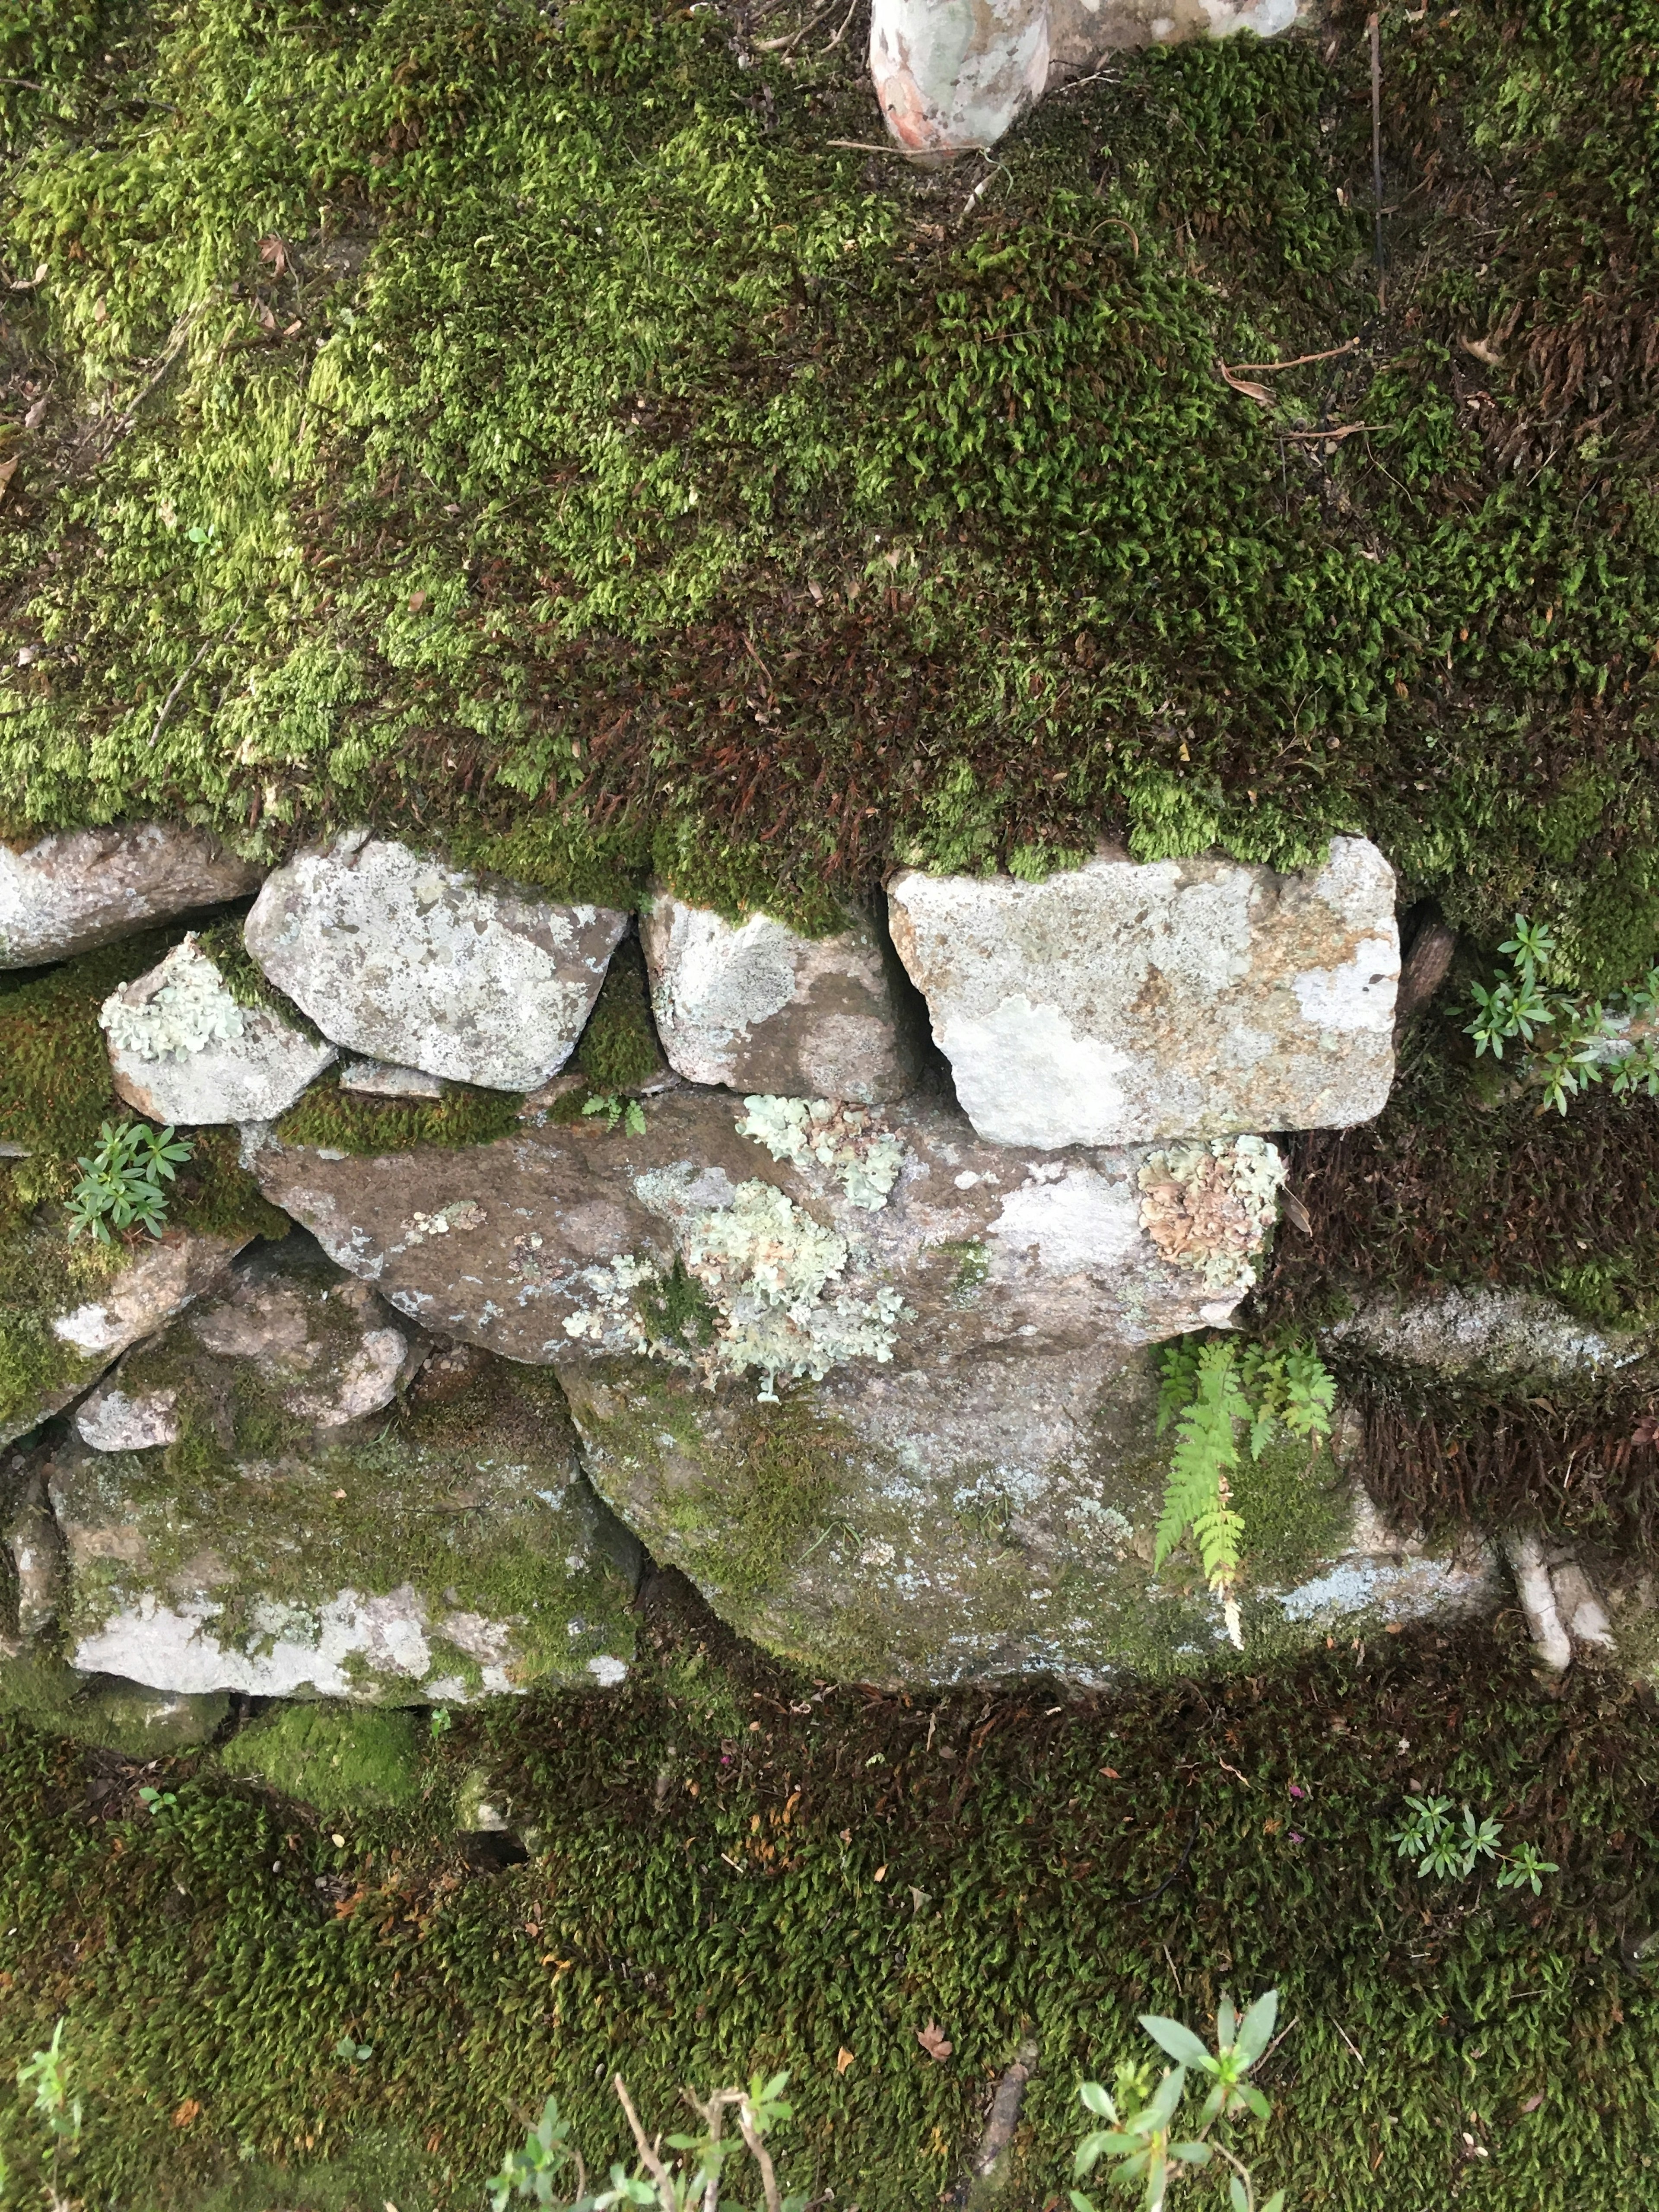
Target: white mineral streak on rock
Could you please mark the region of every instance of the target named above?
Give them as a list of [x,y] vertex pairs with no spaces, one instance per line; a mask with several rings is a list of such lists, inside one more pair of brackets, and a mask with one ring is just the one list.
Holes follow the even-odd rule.
[[239,859],[201,830],[154,824],[57,833],[20,852],[0,843],[0,970],[62,960],[136,933],[157,922],[245,896],[255,890],[266,872]]
[[[224,1608],[208,1597],[169,1603],[147,1590],[132,1607],[117,1613],[77,1642],[70,1662],[80,1671],[112,1673],[152,1687],[186,1695],[222,1689],[261,1696],[292,1696],[299,1692],[362,1700],[368,1674],[383,1692],[419,1682],[432,1668],[426,1608],[420,1594],[407,1583],[383,1595],[365,1595],[348,1587],[314,1607],[273,1601],[256,1601],[250,1612],[250,1632],[242,1644],[222,1643],[215,1627]],[[507,1689],[510,1683],[489,1681],[486,1667],[484,1689]]]
[[996,1143],[1045,1149],[1227,1135],[1252,1130],[1347,1126],[1379,1112],[1393,1080],[1392,1016],[1399,961],[1392,870],[1369,841],[1337,838],[1322,868],[1292,876],[1216,858],[1139,864],[1105,854],[1042,882],[902,873],[889,891],[893,941],[928,1005],[935,1039],[951,1061],[958,1096],[977,1133]]
[[106,1384],[95,1391],[76,1412],[73,1425],[83,1442],[94,1449],[105,1452],[144,1449],[173,1443],[180,1432],[176,1409],[177,1389],[160,1389],[132,1398],[114,1384]]
[[659,1034],[672,1068],[688,1080],[750,1091],[877,1104],[904,1095],[914,1085],[919,1055],[896,1000],[881,944],[873,927],[861,921],[826,939],[807,939],[763,913],[752,915],[739,926],[659,890],[641,918],[641,931]]
[[890,135],[908,154],[936,161],[993,145],[1041,96],[1047,81],[1049,55],[1047,9],[1043,0],[873,0],[868,58],[874,88]]
[[1613,1652],[1617,1647],[1608,1615],[1583,1566],[1577,1560],[1570,1560],[1551,1570],[1551,1583],[1559,1619],[1565,1622],[1574,1644],[1591,1645],[1604,1652]]
[[447,867],[402,845],[355,832],[325,851],[303,854],[272,875],[247,919],[246,943],[262,969],[336,1042],[358,1054],[440,1077],[510,1091],[534,1091],[562,1068],[585,1024],[627,917],[610,908],[552,902],[527,890]]
[[441,1081],[416,1069],[391,1065],[379,1060],[354,1059],[345,1062],[339,1077],[340,1090],[367,1096],[437,1101],[444,1096]]
[[215,963],[189,936],[156,966],[111,995],[100,1012],[117,1095],[149,1118],[165,1124],[202,1126],[274,1120],[288,1109],[337,1056],[333,1046],[315,1042],[268,1007],[243,1008],[230,995]]

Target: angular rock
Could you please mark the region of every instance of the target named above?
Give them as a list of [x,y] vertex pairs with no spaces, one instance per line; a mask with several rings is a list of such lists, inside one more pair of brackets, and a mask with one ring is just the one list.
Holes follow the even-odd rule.
[[641,918],[641,929],[659,1035],[672,1067],[688,1080],[750,1092],[816,1097],[871,1104],[896,1099],[913,1089],[921,1064],[920,1041],[912,1032],[877,931],[865,920],[827,938],[810,939],[759,912],[736,927],[717,914],[659,890]]
[[[0,1445],[22,1435],[84,1391],[127,1347],[154,1332],[221,1278],[232,1257],[249,1240],[169,1228],[161,1242],[113,1251],[72,1248],[65,1255],[59,1235],[38,1225],[23,1233],[24,1256],[36,1246],[32,1271],[40,1282],[33,1306],[0,1310],[0,1340],[8,1356],[0,1377]],[[81,1296],[65,1286],[64,1275],[70,1270],[81,1273]]]
[[1289,876],[1218,858],[1138,863],[1106,854],[1042,882],[903,873],[890,887],[890,929],[902,960],[927,1000],[934,1038],[951,1062],[958,1097],[979,1134],[1000,1144],[1042,1149],[1351,1124],[1377,1114],[1393,1079],[1392,1019],[1399,957],[1392,870],[1368,840],[1336,838],[1322,868]]
[[307,1238],[241,1269],[229,1293],[186,1316],[126,1359],[115,1383],[134,1402],[173,1391],[174,1435],[163,1448],[108,1451],[75,1440],[55,1453],[47,1486],[69,1561],[59,1625],[72,1664],[180,1696],[232,1690],[258,1696],[317,1695],[368,1703],[455,1702],[542,1681],[603,1687],[623,1678],[633,1652],[630,1598],[639,1574],[638,1547],[599,1504],[580,1473],[565,1405],[554,1377],[483,1358],[439,1370],[428,1392],[418,1375],[398,1411],[390,1408],[395,1386],[419,1354],[373,1291],[331,1268]]
[[1095,70],[1107,56],[1127,50],[1222,38],[1246,30],[1267,39],[1316,20],[1313,0],[1047,0],[1050,57],[1048,88],[1051,91],[1071,77]]
[[271,1120],[286,1111],[337,1055],[334,1046],[316,1042],[270,1008],[244,1006],[233,999],[213,961],[188,937],[153,969],[112,994],[101,1011],[115,1090],[122,1099],[156,1122],[189,1127]]
[[890,135],[908,153],[931,163],[994,144],[1042,94],[1049,69],[1046,0],[875,0],[871,21],[868,64]]
[[342,1069],[338,1085],[341,1090],[365,1096],[435,1101],[444,1097],[442,1082],[416,1069],[394,1066],[377,1060],[355,1059],[348,1061]]
[[0,970],[56,962],[137,933],[150,925],[246,896],[257,889],[266,871],[239,859],[204,831],[159,823],[55,833],[21,852],[0,844]]
[[586,1023],[627,918],[611,908],[553,902],[521,888],[446,866],[402,845],[356,832],[325,851],[303,854],[271,876],[247,919],[245,941],[258,965],[331,1039],[357,1054],[428,1074],[507,1091],[534,1091],[564,1066]]
[[1370,1301],[1353,1315],[1320,1332],[1325,1341],[1347,1348],[1362,1348],[1401,1364],[1428,1369],[1447,1378],[1485,1375],[1497,1380],[1522,1378],[1547,1381],[1606,1379],[1638,1362],[1652,1350],[1652,1338],[1639,1331],[1599,1330],[1547,1297],[1510,1289],[1454,1286],[1401,1303],[1386,1297]]

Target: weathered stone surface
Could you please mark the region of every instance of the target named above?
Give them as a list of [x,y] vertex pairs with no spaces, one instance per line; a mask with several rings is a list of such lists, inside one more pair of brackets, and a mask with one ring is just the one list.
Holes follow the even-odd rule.
[[627,917],[610,908],[552,902],[525,889],[446,866],[402,845],[355,832],[328,849],[300,855],[270,877],[246,921],[246,943],[263,971],[336,1042],[356,1053],[429,1074],[508,1091],[533,1091],[563,1066],[585,1024]]
[[343,1066],[338,1082],[342,1091],[374,1097],[437,1101],[444,1096],[441,1081],[416,1069],[399,1066],[376,1060],[352,1059]]
[[1042,0],[874,0],[868,49],[872,77],[890,134],[907,153],[934,161],[994,143],[1042,94],[1049,69],[1047,9]]
[[149,925],[248,895],[258,887],[266,872],[237,858],[204,831],[157,823],[57,833],[20,852],[0,843],[0,969],[53,963],[137,933]]
[[1279,35],[1316,17],[1311,0],[1048,0],[1047,12],[1050,56],[1047,88],[1053,90],[1070,78],[1095,68],[1109,55],[1124,50],[1226,37],[1247,30],[1264,38]]
[[135,1402],[173,1390],[174,1435],[164,1447],[108,1452],[74,1440],[54,1455],[47,1486],[70,1574],[59,1620],[72,1664],[177,1694],[317,1695],[391,1704],[467,1698],[540,1680],[606,1686],[623,1676],[634,1647],[629,1603],[639,1571],[638,1547],[597,1502],[580,1473],[563,1400],[553,1378],[472,1355],[415,1380],[398,1412],[387,1410],[410,1342],[371,1291],[331,1269],[306,1238],[241,1269],[233,1290],[130,1355],[115,1381]]
[[1328,1342],[1363,1348],[1402,1364],[1426,1368],[1448,1377],[1487,1374],[1496,1379],[1528,1377],[1553,1380],[1606,1377],[1640,1359],[1651,1350],[1651,1339],[1638,1331],[1602,1331],[1578,1319],[1553,1298],[1519,1291],[1479,1286],[1449,1288],[1401,1304],[1387,1298],[1367,1303],[1355,1314],[1321,1332]]
[[641,918],[641,929],[659,1036],[672,1067],[688,1080],[750,1092],[826,1097],[868,1104],[896,1099],[913,1089],[921,1062],[920,1041],[910,1030],[878,931],[862,919],[827,939],[806,939],[763,913],[750,915],[740,927],[659,890]]
[[147,1117],[167,1125],[200,1126],[275,1119],[288,1109],[337,1055],[334,1046],[317,1042],[269,1008],[242,1006],[232,997],[213,961],[188,938],[156,966],[111,995],[101,1012],[117,1095]]
[[958,1096],[980,1135],[1001,1144],[1043,1149],[1275,1129],[1346,1126],[1379,1112],[1393,1080],[1392,1018],[1399,960],[1392,870],[1369,841],[1337,838],[1324,867],[1296,876],[1213,858],[1139,864],[1104,854],[1042,882],[902,873],[889,890],[892,937],[907,969],[927,1000],[934,1038],[951,1061]]
[[[161,1242],[115,1251],[84,1247],[64,1252],[61,1237],[41,1228],[25,1232],[24,1243],[38,1245],[39,1312],[13,1310],[6,1321],[27,1334],[34,1349],[16,1385],[9,1374],[0,1389],[0,1445],[11,1442],[80,1395],[130,1346],[154,1332],[221,1278],[232,1257],[247,1240],[169,1229]],[[80,1277],[79,1294],[70,1285]]]

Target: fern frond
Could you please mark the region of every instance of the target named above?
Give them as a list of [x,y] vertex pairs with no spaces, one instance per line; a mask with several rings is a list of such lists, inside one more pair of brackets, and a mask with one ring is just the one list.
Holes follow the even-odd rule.
[[[1238,1382],[1233,1346],[1222,1340],[1206,1344],[1197,1355],[1194,1394],[1176,1418],[1176,1437],[1163,1505],[1155,1534],[1154,1568],[1161,1567],[1188,1528],[1220,1514],[1237,1533],[1243,1524],[1227,1503],[1224,1475],[1237,1465],[1237,1423],[1248,1416],[1250,1409]],[[1236,1571],[1238,1534],[1231,1538]]]
[[1160,1356],[1158,1395],[1155,1434],[1161,1438],[1179,1414],[1191,1401],[1196,1390],[1201,1347],[1190,1338],[1183,1338],[1168,1346]]

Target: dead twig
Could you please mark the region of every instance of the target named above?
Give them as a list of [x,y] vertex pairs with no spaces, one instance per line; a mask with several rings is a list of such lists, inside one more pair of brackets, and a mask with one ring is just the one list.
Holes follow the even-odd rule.
[[[173,708],[191,675],[214,644],[221,641],[213,635],[204,640],[192,659],[174,683],[166,697],[151,731],[149,744],[152,749],[155,745]],[[234,634],[234,630],[224,634],[226,637]]]
[[[1255,374],[1273,373],[1343,356],[1358,346],[1359,340],[1356,336],[1336,348],[1280,362],[1233,365],[1233,371],[1241,374]],[[1224,374],[1229,373],[1224,363]]]
[[1311,429],[1285,429],[1281,434],[1289,439],[1313,442],[1326,441],[1337,442],[1351,435],[1378,429],[1383,426],[1358,423]]
[[1379,301],[1383,295],[1382,185],[1381,119],[1381,70],[1380,15],[1373,12],[1366,20],[1370,44],[1372,131],[1374,213],[1374,256],[1378,278]]
[[619,2099],[635,2138],[641,2161],[657,2185],[665,2212],[675,2212],[673,2184],[654,2147],[647,2140],[621,2074],[613,2076],[613,2087]]
[[908,159],[906,149],[895,146],[838,139],[832,139],[823,143],[832,148],[893,155]]
[[860,0],[851,0],[847,14],[839,27],[826,44],[823,52],[826,54],[838,46],[850,26]]
[[828,0],[828,3],[791,33],[784,37],[756,42],[754,51],[760,52],[776,52],[787,55],[807,33],[834,11],[839,0]]

